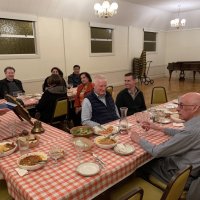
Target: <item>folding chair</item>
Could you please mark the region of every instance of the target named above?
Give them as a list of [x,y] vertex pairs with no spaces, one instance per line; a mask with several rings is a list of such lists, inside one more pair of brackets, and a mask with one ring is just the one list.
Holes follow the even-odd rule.
[[178,200],[181,195],[183,191],[188,178],[190,174],[192,167],[188,166],[183,169],[178,171],[171,179],[166,188],[164,191],[145,180],[139,177],[134,177],[130,179],[125,183],[118,188],[114,189],[111,194],[111,199],[113,200],[118,196],[122,194],[126,194],[130,192],[134,187],[141,187],[144,191],[143,200]]
[[160,104],[165,103],[169,100],[167,100],[167,96],[165,88],[161,86],[156,86],[158,87],[153,87],[151,97],[151,104]]

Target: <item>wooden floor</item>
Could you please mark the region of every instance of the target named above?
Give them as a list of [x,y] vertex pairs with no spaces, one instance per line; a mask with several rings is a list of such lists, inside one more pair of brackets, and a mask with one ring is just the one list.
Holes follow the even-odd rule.
[[[179,96],[185,93],[190,92],[200,92],[200,81],[199,79],[194,81],[191,79],[185,79],[185,81],[179,81],[177,77],[177,79],[173,79],[169,82],[168,78],[156,78],[158,79],[154,79],[154,84],[152,85],[146,85],[138,83],[137,82],[137,87],[141,90],[142,90],[144,94],[145,100],[147,107],[151,106],[150,105],[151,95],[152,88],[156,86],[164,86],[166,90],[168,99],[168,101],[175,99]],[[123,86],[117,86],[119,87],[114,87],[114,98],[115,100],[117,93],[125,87]]]

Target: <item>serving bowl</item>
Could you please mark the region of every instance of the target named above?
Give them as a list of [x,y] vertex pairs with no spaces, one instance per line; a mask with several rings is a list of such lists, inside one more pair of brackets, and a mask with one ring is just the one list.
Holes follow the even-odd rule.
[[30,170],[34,170],[38,169],[42,167],[46,164],[48,158],[47,154],[46,154],[43,152],[34,152],[26,154],[25,154],[20,157],[17,161],[17,163],[18,167],[23,169]]
[[90,137],[93,133],[94,131],[92,127],[88,126],[75,126],[77,127],[72,127],[74,128],[70,129],[70,132],[73,136],[78,137]]
[[116,146],[117,142],[117,139],[116,138],[101,136],[99,136],[94,139],[94,143],[99,147],[105,149],[110,149]]
[[119,127],[118,126],[110,125],[101,125],[93,127],[94,128],[94,132],[96,135],[105,136],[106,136],[117,133],[119,131]]

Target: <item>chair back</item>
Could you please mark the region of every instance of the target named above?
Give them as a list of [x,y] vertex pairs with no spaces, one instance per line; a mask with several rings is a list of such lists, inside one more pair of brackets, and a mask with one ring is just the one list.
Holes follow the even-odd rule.
[[144,191],[141,187],[133,187],[133,189],[129,192],[123,195],[118,199],[116,200],[130,200],[128,199],[135,200],[142,200]]
[[59,98],[61,99],[57,99],[55,106],[54,113],[53,112],[53,117],[52,117],[53,119],[56,118],[60,117],[65,116],[68,114],[68,102],[67,98]]
[[155,87],[152,89],[151,100],[151,104],[160,104],[165,103],[169,100],[167,100],[167,96],[165,88],[161,86],[157,86],[159,87]]
[[106,91],[110,93],[113,98],[113,86],[107,86],[106,89]]
[[182,193],[186,184],[188,178],[192,169],[192,166],[190,165],[188,166],[182,170],[181,170],[175,175],[172,178],[164,192],[162,196],[161,200],[178,200]]

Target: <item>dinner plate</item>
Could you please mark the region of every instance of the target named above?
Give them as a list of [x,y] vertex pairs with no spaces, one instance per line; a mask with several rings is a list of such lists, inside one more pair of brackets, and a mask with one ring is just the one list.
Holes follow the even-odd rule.
[[118,132],[119,128],[118,126],[110,125],[100,125],[102,126],[97,126],[93,127],[94,131],[95,134],[98,135],[103,136],[113,134]]
[[[2,157],[7,156],[11,154],[16,150],[17,146],[18,145],[14,142],[2,142],[0,144],[0,157]],[[14,147],[13,148],[9,150],[5,145],[8,144],[12,144],[13,143],[14,145]]]
[[170,117],[173,122],[180,123],[184,123],[185,121],[179,118],[179,114],[172,114]]
[[[17,163],[18,167],[23,169],[30,170],[34,170],[38,169],[42,167],[46,164],[48,158],[47,154],[46,154],[43,152],[33,152],[31,153],[25,154],[20,157],[17,161]],[[36,156],[34,155],[39,156],[41,157],[41,161],[40,161],[35,164],[32,165],[24,164],[19,163],[24,159],[29,157],[30,159],[32,156]]]
[[122,155],[128,155],[132,154],[135,150],[134,146],[129,144],[124,144],[120,143],[118,144],[114,147],[115,154],[116,153]]
[[92,176],[98,174],[100,172],[100,168],[98,164],[91,162],[84,162],[86,163],[82,163],[78,166],[76,170],[80,175],[87,176]]
[[171,120],[168,118],[159,118],[156,122],[163,124],[166,124],[171,123]]

